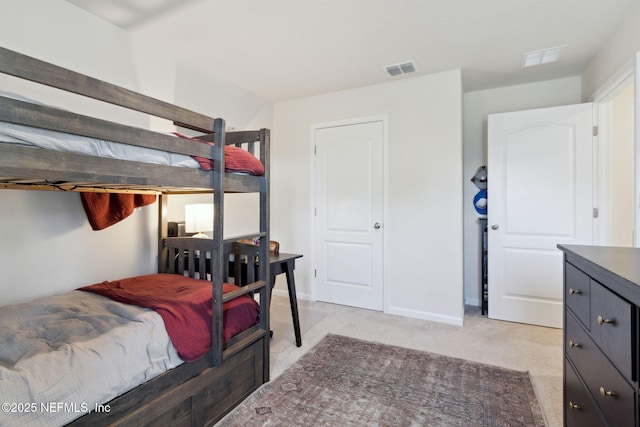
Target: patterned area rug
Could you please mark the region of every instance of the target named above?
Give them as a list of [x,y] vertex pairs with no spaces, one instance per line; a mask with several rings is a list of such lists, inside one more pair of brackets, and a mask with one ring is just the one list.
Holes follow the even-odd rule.
[[220,422],[219,426],[402,426],[546,426],[527,372],[520,372],[440,355],[333,335],[328,335],[313,349],[276,379],[260,388]]

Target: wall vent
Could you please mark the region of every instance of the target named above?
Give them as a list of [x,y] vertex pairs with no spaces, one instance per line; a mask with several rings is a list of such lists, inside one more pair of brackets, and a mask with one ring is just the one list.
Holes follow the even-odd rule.
[[403,63],[386,66],[384,68],[387,73],[390,77],[393,77],[405,74],[413,73],[418,70],[416,66],[415,61],[411,60],[413,61]]
[[522,58],[521,67],[526,68],[541,65],[557,62],[560,60],[564,52],[567,47],[567,45],[560,46],[546,49],[528,52],[524,53]]

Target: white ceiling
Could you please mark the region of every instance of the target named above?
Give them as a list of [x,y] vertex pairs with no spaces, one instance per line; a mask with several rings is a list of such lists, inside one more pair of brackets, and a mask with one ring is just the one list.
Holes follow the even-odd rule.
[[[632,9],[639,6],[638,0],[66,0],[139,36],[158,43],[174,54],[271,102],[275,102],[455,69],[462,68],[464,90],[469,91],[579,75]],[[568,45],[560,62],[524,69],[520,68],[523,52]],[[389,78],[382,67],[415,60],[418,72],[407,76]]]

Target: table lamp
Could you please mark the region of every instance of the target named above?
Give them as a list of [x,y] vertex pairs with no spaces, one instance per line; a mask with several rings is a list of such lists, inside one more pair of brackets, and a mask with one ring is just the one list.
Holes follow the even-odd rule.
[[185,205],[185,232],[190,233],[196,233],[191,237],[205,238],[209,237],[202,231],[211,231],[213,228],[213,204],[189,204]]

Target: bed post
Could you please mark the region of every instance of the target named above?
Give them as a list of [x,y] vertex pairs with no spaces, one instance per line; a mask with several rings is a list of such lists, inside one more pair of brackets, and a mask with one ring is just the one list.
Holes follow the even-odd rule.
[[160,194],[158,197],[158,250],[157,254],[158,270],[159,273],[166,272],[168,264],[168,252],[164,246],[164,242],[168,235],[168,195]]
[[[270,180],[269,174],[270,168],[270,129],[261,129],[260,132],[260,159],[265,168],[265,173],[263,182],[265,187],[260,191],[260,233],[264,233],[264,237],[261,240],[259,255],[259,260],[269,260],[270,232],[270,190],[269,186]],[[266,331],[270,331],[269,311],[270,307],[271,287],[270,262],[260,262],[260,278],[266,281],[267,285],[263,288],[264,292],[261,293],[260,316],[261,327]],[[264,340],[264,376],[265,382],[270,380],[270,340],[267,336]]]
[[214,122],[214,143],[212,147],[213,171],[212,175],[214,211],[213,230],[213,246],[211,254],[211,273],[213,298],[212,329],[212,366],[220,365],[223,360],[223,307],[222,296],[224,264],[224,237],[223,233],[224,213],[224,194],[225,158],[224,154],[225,140],[225,120],[217,118]]

